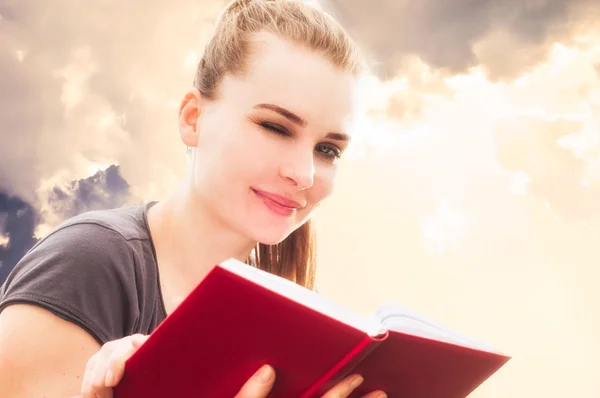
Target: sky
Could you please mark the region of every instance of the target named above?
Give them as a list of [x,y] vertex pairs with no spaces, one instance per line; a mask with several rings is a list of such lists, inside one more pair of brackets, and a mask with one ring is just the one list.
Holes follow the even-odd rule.
[[[477,398],[566,397],[591,398],[600,396],[600,386],[596,380],[600,350],[599,273],[600,199],[600,21],[600,2],[592,0],[446,0],[396,1],[323,0],[320,4],[345,26],[370,58],[373,72],[361,82],[364,114],[354,127],[357,138],[344,160],[335,194],[315,215],[319,233],[319,292],[366,316],[384,301],[398,302],[501,350],[514,358],[470,396]],[[185,151],[177,136],[176,115],[179,101],[192,82],[194,68],[224,1],[194,0],[138,2],[54,0],[0,0],[0,282],[29,247],[62,220],[88,210],[123,206],[164,198],[182,176],[186,166]]]

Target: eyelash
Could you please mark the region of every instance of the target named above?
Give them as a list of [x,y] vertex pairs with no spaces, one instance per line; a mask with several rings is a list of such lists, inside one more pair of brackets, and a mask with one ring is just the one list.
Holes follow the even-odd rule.
[[[316,148],[322,148],[332,152],[326,153],[322,151],[319,151],[322,155],[328,159],[337,159],[341,158],[341,151],[337,147],[333,146],[320,144]],[[263,122],[258,124],[264,129],[272,132],[278,135],[286,137],[291,137],[291,134],[287,132],[287,130],[282,127],[279,127],[270,123]]]

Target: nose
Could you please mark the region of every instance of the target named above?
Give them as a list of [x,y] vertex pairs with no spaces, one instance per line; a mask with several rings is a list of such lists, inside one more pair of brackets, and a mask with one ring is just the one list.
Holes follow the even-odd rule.
[[280,173],[283,178],[293,183],[297,189],[302,190],[310,188],[314,183],[315,173],[314,156],[311,149],[311,151],[297,151],[293,154],[289,154],[282,164],[281,167]]

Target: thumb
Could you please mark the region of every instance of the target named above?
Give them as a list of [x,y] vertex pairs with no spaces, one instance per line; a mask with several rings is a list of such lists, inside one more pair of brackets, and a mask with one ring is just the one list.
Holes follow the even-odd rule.
[[142,346],[145,341],[151,336],[149,335],[135,334],[131,336],[131,340],[132,346],[136,349],[137,349]]
[[265,398],[271,390],[275,379],[275,373],[272,367],[268,365],[264,365],[247,381],[235,397],[236,398]]

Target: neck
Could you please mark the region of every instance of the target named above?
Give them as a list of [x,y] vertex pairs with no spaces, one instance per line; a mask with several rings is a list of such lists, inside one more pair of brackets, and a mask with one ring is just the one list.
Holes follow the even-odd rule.
[[193,290],[215,265],[231,257],[245,262],[256,243],[229,227],[214,214],[208,206],[202,204],[202,200],[193,194],[185,181],[176,192],[164,202],[157,203],[149,210],[148,219],[156,252],[165,306],[170,307],[169,301],[176,305]]

